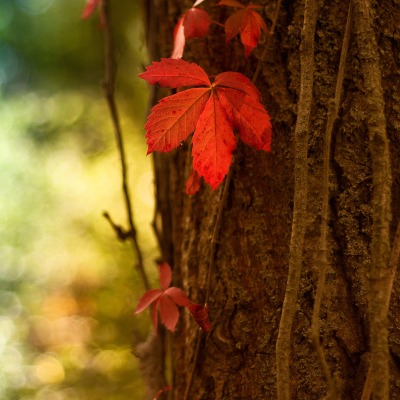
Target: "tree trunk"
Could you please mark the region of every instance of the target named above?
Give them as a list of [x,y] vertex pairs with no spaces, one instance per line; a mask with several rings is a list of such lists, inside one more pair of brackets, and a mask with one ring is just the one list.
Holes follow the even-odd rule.
[[[215,267],[211,278],[212,288],[208,305],[212,329],[202,340],[189,399],[277,399],[275,349],[287,281],[294,202],[294,135],[300,88],[300,70],[299,51],[304,13],[304,1],[282,1],[278,22],[256,84],[272,120],[273,136],[271,153],[257,151],[239,141],[234,157],[232,178],[228,191],[215,254]],[[369,282],[371,267],[371,243],[374,231],[373,204],[375,182],[370,141],[368,89],[363,72],[365,57],[360,52],[357,29],[358,20],[355,16],[347,59],[339,115],[333,130],[329,175],[328,268],[320,315],[320,337],[330,371],[336,381],[342,400],[360,399],[370,363]],[[318,277],[317,258],[321,219],[324,136],[329,103],[335,94],[336,79],[349,5],[348,1],[327,0],[319,2],[315,41],[315,61],[313,99],[310,123],[308,157],[308,197],[301,280],[290,346],[290,399],[320,400],[327,394],[327,384],[310,337],[314,301]],[[169,155],[155,155],[157,202],[156,225],[162,237],[162,256],[173,265],[174,285],[182,287],[193,301],[204,304],[212,235],[222,189],[214,191],[204,183],[199,193],[191,197],[185,195],[185,183],[191,168],[189,144],[185,143]],[[397,0],[372,1],[371,20],[377,43],[392,171],[391,188],[390,244],[391,248],[399,215],[400,125],[400,7]],[[237,37],[226,45],[224,29],[213,23],[207,38],[187,42],[183,59],[198,63],[211,76],[229,70],[243,73],[251,79],[263,52],[266,41],[262,42],[247,59]],[[148,0],[149,52],[153,61],[172,53],[172,30],[180,15],[193,5],[191,0]],[[185,310],[172,339],[173,399],[183,399],[193,362],[198,328]],[[389,317],[390,398],[400,398],[400,282],[398,277],[394,282]],[[205,1],[200,7],[206,9],[215,21],[224,22],[232,9],[214,6],[214,1]],[[261,14],[270,28],[277,2],[261,0]]]

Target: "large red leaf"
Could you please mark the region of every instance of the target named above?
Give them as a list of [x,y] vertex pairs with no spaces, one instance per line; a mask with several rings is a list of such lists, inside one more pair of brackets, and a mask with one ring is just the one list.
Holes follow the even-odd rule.
[[231,125],[228,121],[226,113],[222,107],[216,95],[212,93],[198,121],[194,135],[192,140],[193,144],[193,166],[197,171],[211,186],[215,190],[224,178],[228,171],[232,161],[232,154],[235,148],[236,141],[232,129]]
[[151,66],[146,67],[146,71],[140,74],[139,77],[146,80],[151,84],[157,84],[164,87],[176,88],[182,86],[208,86],[211,84],[207,75],[203,69],[196,64],[179,59],[162,58],[160,62],[153,62]]
[[235,129],[237,129],[240,137],[245,143],[250,145],[258,150],[262,150],[269,151],[271,141],[272,129],[269,116],[262,104],[250,96],[228,88],[220,88],[218,92],[219,99]]
[[[194,132],[192,153],[194,170],[208,182],[215,191],[228,171],[232,161],[232,156],[236,143],[233,130],[238,130],[239,135],[244,142],[258,149],[269,151],[271,138],[271,127],[268,114],[261,103],[259,92],[249,79],[243,75],[235,72],[225,72],[217,75],[214,83],[204,88],[194,88],[183,91],[163,99],[153,108],[145,126],[149,153],[156,150],[165,152],[177,147],[190,133]],[[150,81],[160,81],[174,88],[175,84],[170,72],[161,74],[156,71],[174,70],[176,64],[180,70],[187,68],[192,70],[190,78],[202,85],[205,81],[205,72],[199,67],[182,60],[163,59],[160,63],[154,63],[157,67],[155,72],[148,67],[149,74],[140,76]],[[195,175],[187,182],[187,190],[191,191]],[[182,74],[175,78],[181,82],[188,78]],[[193,189],[193,193],[197,190],[198,180],[196,176],[196,184]]]
[[154,151],[167,152],[175,148],[186,139],[188,135],[194,131],[198,120],[209,96],[210,88],[193,88],[162,99],[152,110],[145,127],[147,131],[146,136],[148,147],[148,154]]

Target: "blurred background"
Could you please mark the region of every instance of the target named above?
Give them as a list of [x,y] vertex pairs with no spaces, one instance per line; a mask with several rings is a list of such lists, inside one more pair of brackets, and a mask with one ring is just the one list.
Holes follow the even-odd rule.
[[[149,327],[148,316],[133,317],[133,310],[144,289],[134,267],[135,259],[128,243],[119,243],[102,213],[107,210],[116,222],[125,226],[126,218],[121,189],[120,165],[111,123],[101,87],[103,76],[103,41],[97,12],[88,20],[80,19],[86,0],[0,0],[0,357],[0,400],[141,399],[143,395],[137,361],[132,354],[132,327],[144,333]],[[135,219],[147,269],[154,279],[156,274],[154,263],[157,251],[150,224],[153,213],[153,185],[151,159],[147,158],[143,127],[147,103],[145,83],[136,77],[146,63],[143,29],[140,23],[140,8],[136,1],[112,1],[118,68],[117,96],[126,143]]]

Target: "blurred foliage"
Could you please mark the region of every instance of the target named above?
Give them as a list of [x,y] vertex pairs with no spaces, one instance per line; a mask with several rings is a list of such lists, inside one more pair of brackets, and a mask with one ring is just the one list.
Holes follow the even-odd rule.
[[[133,317],[132,311],[143,290],[130,246],[117,241],[102,212],[108,210],[117,223],[125,224],[126,218],[122,196],[119,157],[115,148],[112,126],[101,89],[103,74],[103,48],[102,35],[96,15],[86,22],[79,19],[85,3],[81,0],[1,0],[0,7],[0,303],[0,398],[9,400],[142,399],[143,391],[137,361],[131,352],[133,326],[143,333],[149,328],[147,319]],[[145,84],[136,77],[145,62],[143,38],[138,2],[111,1],[115,23],[119,75],[117,99],[121,107],[121,120],[126,140],[135,217],[147,270],[156,273],[153,261],[157,255],[155,241],[150,228],[153,206],[152,170],[150,159],[145,157],[146,151],[142,128],[147,101]]]

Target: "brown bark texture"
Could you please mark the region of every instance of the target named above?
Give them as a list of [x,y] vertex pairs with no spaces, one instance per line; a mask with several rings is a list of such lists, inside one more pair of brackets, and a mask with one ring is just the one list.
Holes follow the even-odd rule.
[[[256,83],[273,123],[272,152],[257,151],[238,141],[234,157],[232,176],[217,244],[209,305],[212,330],[202,340],[189,399],[208,400],[276,399],[276,344],[287,280],[293,215],[295,146],[294,137],[300,90],[300,49],[304,16],[304,1],[282,1],[277,25]],[[374,224],[373,219],[375,181],[371,139],[369,119],[371,88],[366,86],[364,71],[366,56],[360,48],[356,25],[351,34],[338,116],[332,134],[329,180],[329,210],[327,240],[328,267],[320,314],[320,341],[342,400],[360,399],[370,364],[370,325],[368,309]],[[324,138],[329,104],[335,93],[336,80],[349,3],[342,0],[319,0],[314,47],[314,82],[308,146],[308,189],[301,279],[290,343],[290,399],[321,400],[327,393],[327,384],[310,337],[314,301],[318,276],[318,245],[320,236]],[[185,195],[185,182],[191,169],[190,144],[186,143],[169,154],[155,155],[157,209],[155,222],[162,244],[162,255],[173,267],[174,285],[182,287],[194,302],[205,302],[211,241],[221,193],[203,185],[199,193],[191,197]],[[391,250],[400,210],[400,2],[396,0],[370,1],[370,20],[375,38],[392,175],[389,183],[391,204],[389,242],[382,247]],[[183,59],[200,64],[211,76],[229,70],[243,73],[251,79],[263,52],[266,41],[262,41],[247,60],[237,37],[226,45],[223,28],[213,23],[207,38],[187,42]],[[194,4],[189,0],[147,0],[146,4],[149,52],[151,59],[156,61],[171,54],[173,28],[181,14]],[[192,366],[196,344],[197,326],[185,310],[172,338],[172,399],[183,399]],[[395,276],[388,316],[389,345],[390,399],[400,399],[400,276]],[[216,2],[207,0],[200,7],[206,9],[215,21],[224,22],[233,9],[215,6]],[[255,0],[267,25],[271,26],[276,4],[273,0]],[[153,101],[166,94],[155,89]]]

